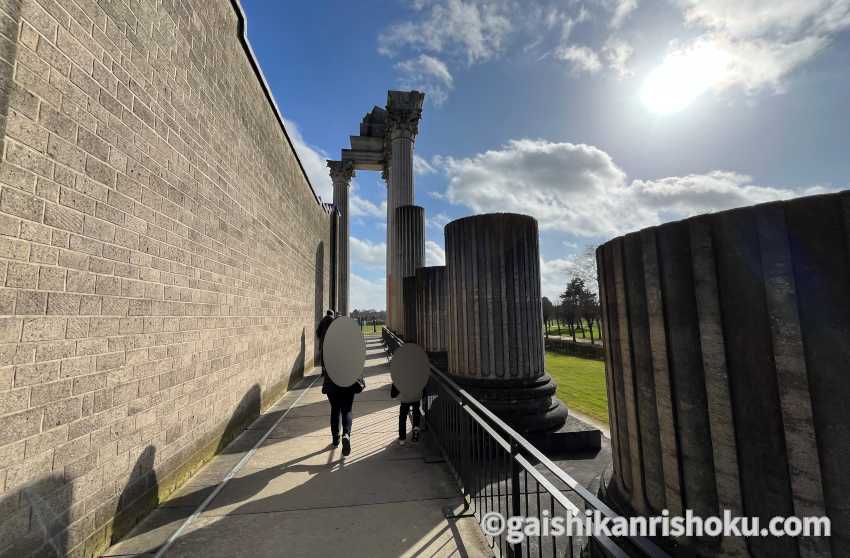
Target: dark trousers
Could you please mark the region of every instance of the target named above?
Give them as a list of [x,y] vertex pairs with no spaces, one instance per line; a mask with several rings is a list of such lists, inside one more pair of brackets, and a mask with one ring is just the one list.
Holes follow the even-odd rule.
[[399,439],[406,440],[406,426],[408,413],[410,412],[413,426],[415,428],[419,427],[420,423],[420,402],[418,401],[413,403],[406,403],[402,402],[400,406],[399,423]]
[[326,394],[331,405],[330,426],[332,435],[334,439],[339,437],[340,420],[342,423],[342,433],[350,435],[353,421],[352,416],[352,408],[354,397],[354,393],[346,393],[333,392]]

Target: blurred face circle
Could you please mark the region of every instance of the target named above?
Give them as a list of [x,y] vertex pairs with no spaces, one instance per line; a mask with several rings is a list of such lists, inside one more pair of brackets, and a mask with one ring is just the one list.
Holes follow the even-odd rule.
[[329,327],[325,336],[323,344],[323,359],[328,375],[333,383],[341,387],[351,386],[362,374],[364,366],[366,350],[364,338],[360,328],[356,321],[348,317],[341,317],[334,320]]
[[402,401],[413,401],[419,399],[428,380],[430,372],[430,367],[427,355],[421,347],[413,343],[407,343],[393,353],[390,367],[393,383],[399,391]]

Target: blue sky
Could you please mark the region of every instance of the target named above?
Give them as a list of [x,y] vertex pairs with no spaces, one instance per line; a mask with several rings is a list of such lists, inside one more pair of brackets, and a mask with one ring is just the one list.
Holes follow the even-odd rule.
[[[481,212],[512,211],[534,215],[540,223],[543,293],[556,297],[587,248],[622,233],[689,215],[850,187],[850,0],[434,0],[396,0],[285,2],[241,0],[248,20],[248,35],[315,189],[330,202],[330,185],[323,159],[337,159],[366,112],[385,103],[387,88],[425,90],[426,101],[417,142],[416,202],[426,209],[428,265],[442,264],[443,224],[455,218]],[[384,308],[385,187],[378,172],[357,172],[352,199],[352,308]]]

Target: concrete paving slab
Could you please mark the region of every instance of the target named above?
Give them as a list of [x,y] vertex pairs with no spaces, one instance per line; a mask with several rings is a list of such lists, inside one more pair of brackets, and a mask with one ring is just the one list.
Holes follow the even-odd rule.
[[211,502],[204,515],[220,515],[337,507],[455,497],[459,492],[452,477],[445,475],[441,465],[427,464],[418,460],[375,460],[367,458],[359,461],[339,461],[321,465],[293,465],[240,471]]
[[447,557],[456,556],[473,558],[491,556],[476,524],[468,519],[449,523],[442,517],[441,506],[452,504],[453,500],[441,500],[320,509],[200,518],[172,548],[172,556],[214,558],[244,555],[248,552],[252,558],[342,556],[350,558],[399,557]]
[[194,508],[157,508],[123,540],[109,548],[106,553],[102,555],[104,558],[132,556],[153,556],[158,548],[171,536],[194,510]]
[[396,442],[398,402],[389,398],[390,376],[382,348],[373,341],[368,345],[367,388],[355,401],[351,456],[342,457],[340,448],[330,447],[329,406],[321,390],[321,379],[311,374],[274,404],[245,431],[119,543],[110,548],[104,556],[151,556],[175,532],[267,432],[267,436],[200,515],[190,522],[165,556],[208,557],[250,555],[254,558],[286,556],[449,556],[492,556],[477,524],[470,519],[447,521],[442,513],[446,507],[459,508],[460,495],[448,470],[425,441],[400,447]]

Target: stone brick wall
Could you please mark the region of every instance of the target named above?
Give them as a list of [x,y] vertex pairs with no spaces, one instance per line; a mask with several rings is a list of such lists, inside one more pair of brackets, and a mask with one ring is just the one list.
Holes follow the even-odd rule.
[[328,303],[329,217],[312,191],[243,44],[239,10],[225,0],[0,0],[0,129],[3,145],[0,167],[0,555],[95,555],[185,478],[313,363],[315,323]]

